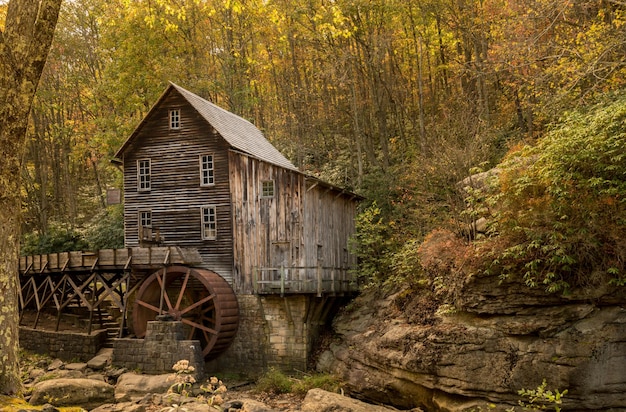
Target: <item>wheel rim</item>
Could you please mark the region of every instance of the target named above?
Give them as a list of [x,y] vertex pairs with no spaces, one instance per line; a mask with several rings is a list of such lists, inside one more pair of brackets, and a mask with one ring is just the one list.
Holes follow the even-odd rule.
[[[200,341],[204,358],[208,360],[215,358],[229,347],[235,335],[239,320],[236,296],[226,281],[216,273],[205,269],[174,266],[159,270],[145,279],[137,293],[133,308],[133,325],[135,333],[139,338],[145,337],[148,321],[155,320],[162,306],[162,314],[166,314],[183,323],[186,339],[196,339]],[[163,296],[161,299],[161,291],[164,282]]]

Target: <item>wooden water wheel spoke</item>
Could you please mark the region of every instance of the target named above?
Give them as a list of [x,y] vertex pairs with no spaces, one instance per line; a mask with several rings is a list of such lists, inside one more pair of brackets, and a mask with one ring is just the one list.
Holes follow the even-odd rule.
[[136,300],[136,303],[142,306],[151,310],[156,313],[159,313],[160,311],[161,310],[157,307],[141,300]]
[[202,333],[203,336],[206,341],[210,341],[213,339],[211,338],[213,337],[209,336],[209,332],[205,330],[203,330]]
[[214,319],[212,317],[206,316],[204,316],[204,315],[198,318],[205,322],[203,323],[205,324],[213,324],[214,326]]
[[189,331],[187,335],[187,340],[193,340],[194,336],[196,333],[196,328],[192,326],[193,327],[189,328],[188,327]]
[[[168,308],[168,311],[171,312],[173,311],[174,307],[173,307],[169,298],[167,287],[163,287],[163,279],[161,276],[157,276],[158,283],[160,288],[163,288],[163,293],[163,297]],[[165,276],[167,275],[166,273]]]
[[214,329],[210,328],[207,326],[203,325],[200,323],[194,322],[186,318],[181,319],[181,321],[185,324],[189,325],[195,328],[215,335],[216,334],[219,332]]
[[188,269],[185,275],[185,276],[176,304],[175,309],[178,310],[180,309],[180,305],[183,299],[184,293],[186,289],[189,278],[191,273],[191,269]]
[[[196,302],[184,309],[180,311],[181,315],[185,314],[197,308],[202,306],[205,303],[209,301],[214,299],[215,295],[212,294]],[[206,310],[209,310],[213,308],[210,308]]]
[[214,272],[205,269],[180,266],[172,266],[158,271],[145,279],[138,290],[133,308],[133,328],[136,335],[141,338],[145,336],[148,321],[154,320],[159,311],[162,296],[168,308],[168,313],[183,323],[184,330],[189,339],[199,340],[206,360],[213,359],[226,350],[234,338],[233,330],[238,327],[238,316],[223,317],[221,308],[224,304],[231,314],[231,308],[237,307],[236,297],[229,284],[220,276]]

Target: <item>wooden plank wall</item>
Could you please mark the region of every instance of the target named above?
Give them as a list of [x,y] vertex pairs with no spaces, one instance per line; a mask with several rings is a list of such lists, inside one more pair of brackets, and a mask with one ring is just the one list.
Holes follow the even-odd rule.
[[[354,265],[356,259],[348,252],[348,242],[355,229],[356,202],[352,197],[326,185],[315,185],[316,181],[311,182],[302,174],[271,165],[245,155],[233,152],[230,157],[231,183],[231,193],[233,205],[234,249],[235,270],[234,283],[237,293],[253,293],[256,269],[286,267],[288,280],[292,292],[296,290],[314,293],[317,289],[318,268],[324,268],[323,278],[330,279],[332,267],[338,276],[345,276],[348,268]],[[275,180],[275,196],[271,199],[263,199],[260,192],[263,180]],[[271,275],[271,270],[256,273],[258,277]],[[274,270],[274,278],[279,280],[278,270]]]
[[355,233],[355,220],[357,203],[351,195],[343,193],[334,188],[320,184],[313,180],[308,180],[306,194],[304,198],[304,210],[303,229],[307,236],[305,240],[305,259],[304,266],[308,267],[320,265],[326,268],[338,268],[347,269],[354,266],[356,262],[356,257],[349,253],[348,246],[350,237]]
[[[304,190],[304,180],[302,175],[236,152],[231,152],[230,159],[231,181],[231,192],[233,207],[235,277],[234,278],[234,290],[239,293],[252,293],[254,288],[254,267],[271,267],[279,264],[299,266],[303,261],[300,251],[303,244],[302,219],[303,212],[302,203],[302,194]],[[263,180],[274,180],[275,193],[273,198],[263,198],[260,193]],[[280,262],[275,261],[282,250]]]
[[[233,255],[232,250],[232,228],[229,181],[228,145],[186,101],[173,88],[139,132],[132,146],[124,153],[124,195],[125,243],[127,247],[139,246],[138,227],[138,213],[142,210],[151,210],[153,233],[157,227],[163,239],[162,244],[197,248],[204,261],[204,266],[223,276],[227,281],[232,282]],[[201,206],[217,205],[218,234],[216,240],[201,240]],[[215,175],[215,185],[210,187],[200,187],[199,155],[212,153],[214,157]],[[137,159],[151,158],[151,191],[139,192],[137,188]],[[181,130],[170,130],[168,117],[170,108],[179,108],[181,115]]]

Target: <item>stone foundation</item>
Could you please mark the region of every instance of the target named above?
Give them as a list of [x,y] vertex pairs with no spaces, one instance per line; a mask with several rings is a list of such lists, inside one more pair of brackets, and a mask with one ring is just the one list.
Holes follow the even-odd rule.
[[145,339],[120,338],[113,341],[113,351],[112,364],[134,370],[138,370],[146,374],[164,374],[173,372],[172,367],[175,363],[181,360],[189,360],[189,365],[195,368],[194,376],[199,377],[204,376],[204,362],[200,342],[196,340],[184,340],[182,322],[176,321],[150,321],[147,326]]
[[105,344],[107,337],[107,330],[99,330],[95,331],[90,334],[62,331],[57,332],[31,328],[20,326],[20,348],[40,354],[45,354],[67,361],[77,360],[85,362],[93,358],[96,354]]
[[240,324],[235,340],[229,349],[217,359],[208,363],[206,367],[211,373],[241,371],[251,376],[260,375],[272,367],[287,372],[306,370],[321,327],[328,321],[339,300],[335,298],[320,298],[310,295],[265,296],[261,295],[238,295]]

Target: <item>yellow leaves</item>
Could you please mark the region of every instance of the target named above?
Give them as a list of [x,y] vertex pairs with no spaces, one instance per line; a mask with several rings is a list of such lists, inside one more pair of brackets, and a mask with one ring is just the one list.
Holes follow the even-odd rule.
[[621,29],[626,23],[626,14],[624,10],[620,9],[615,11],[612,21],[612,23],[616,29]]
[[313,21],[317,23],[318,30],[328,36],[335,38],[341,37],[346,38],[350,37],[354,32],[354,28],[351,24],[349,19],[344,15],[341,9],[334,4],[329,7],[323,6],[318,9],[313,17]]
[[230,10],[236,14],[242,14],[244,10],[244,6],[240,1],[236,0],[225,0],[224,3],[224,7],[229,10]]
[[283,24],[285,20],[285,18],[284,14],[278,12],[278,10],[274,8],[273,8],[269,10],[268,15],[268,20],[272,23],[276,25]]
[[4,30],[5,24],[6,15],[7,9],[7,5],[5,4],[0,4],[0,30]]
[[152,14],[150,14],[144,17],[144,21],[148,27],[153,28],[156,24],[156,15]]
[[179,31],[178,30],[179,26],[169,21],[166,21],[164,25],[164,30],[166,33]]

